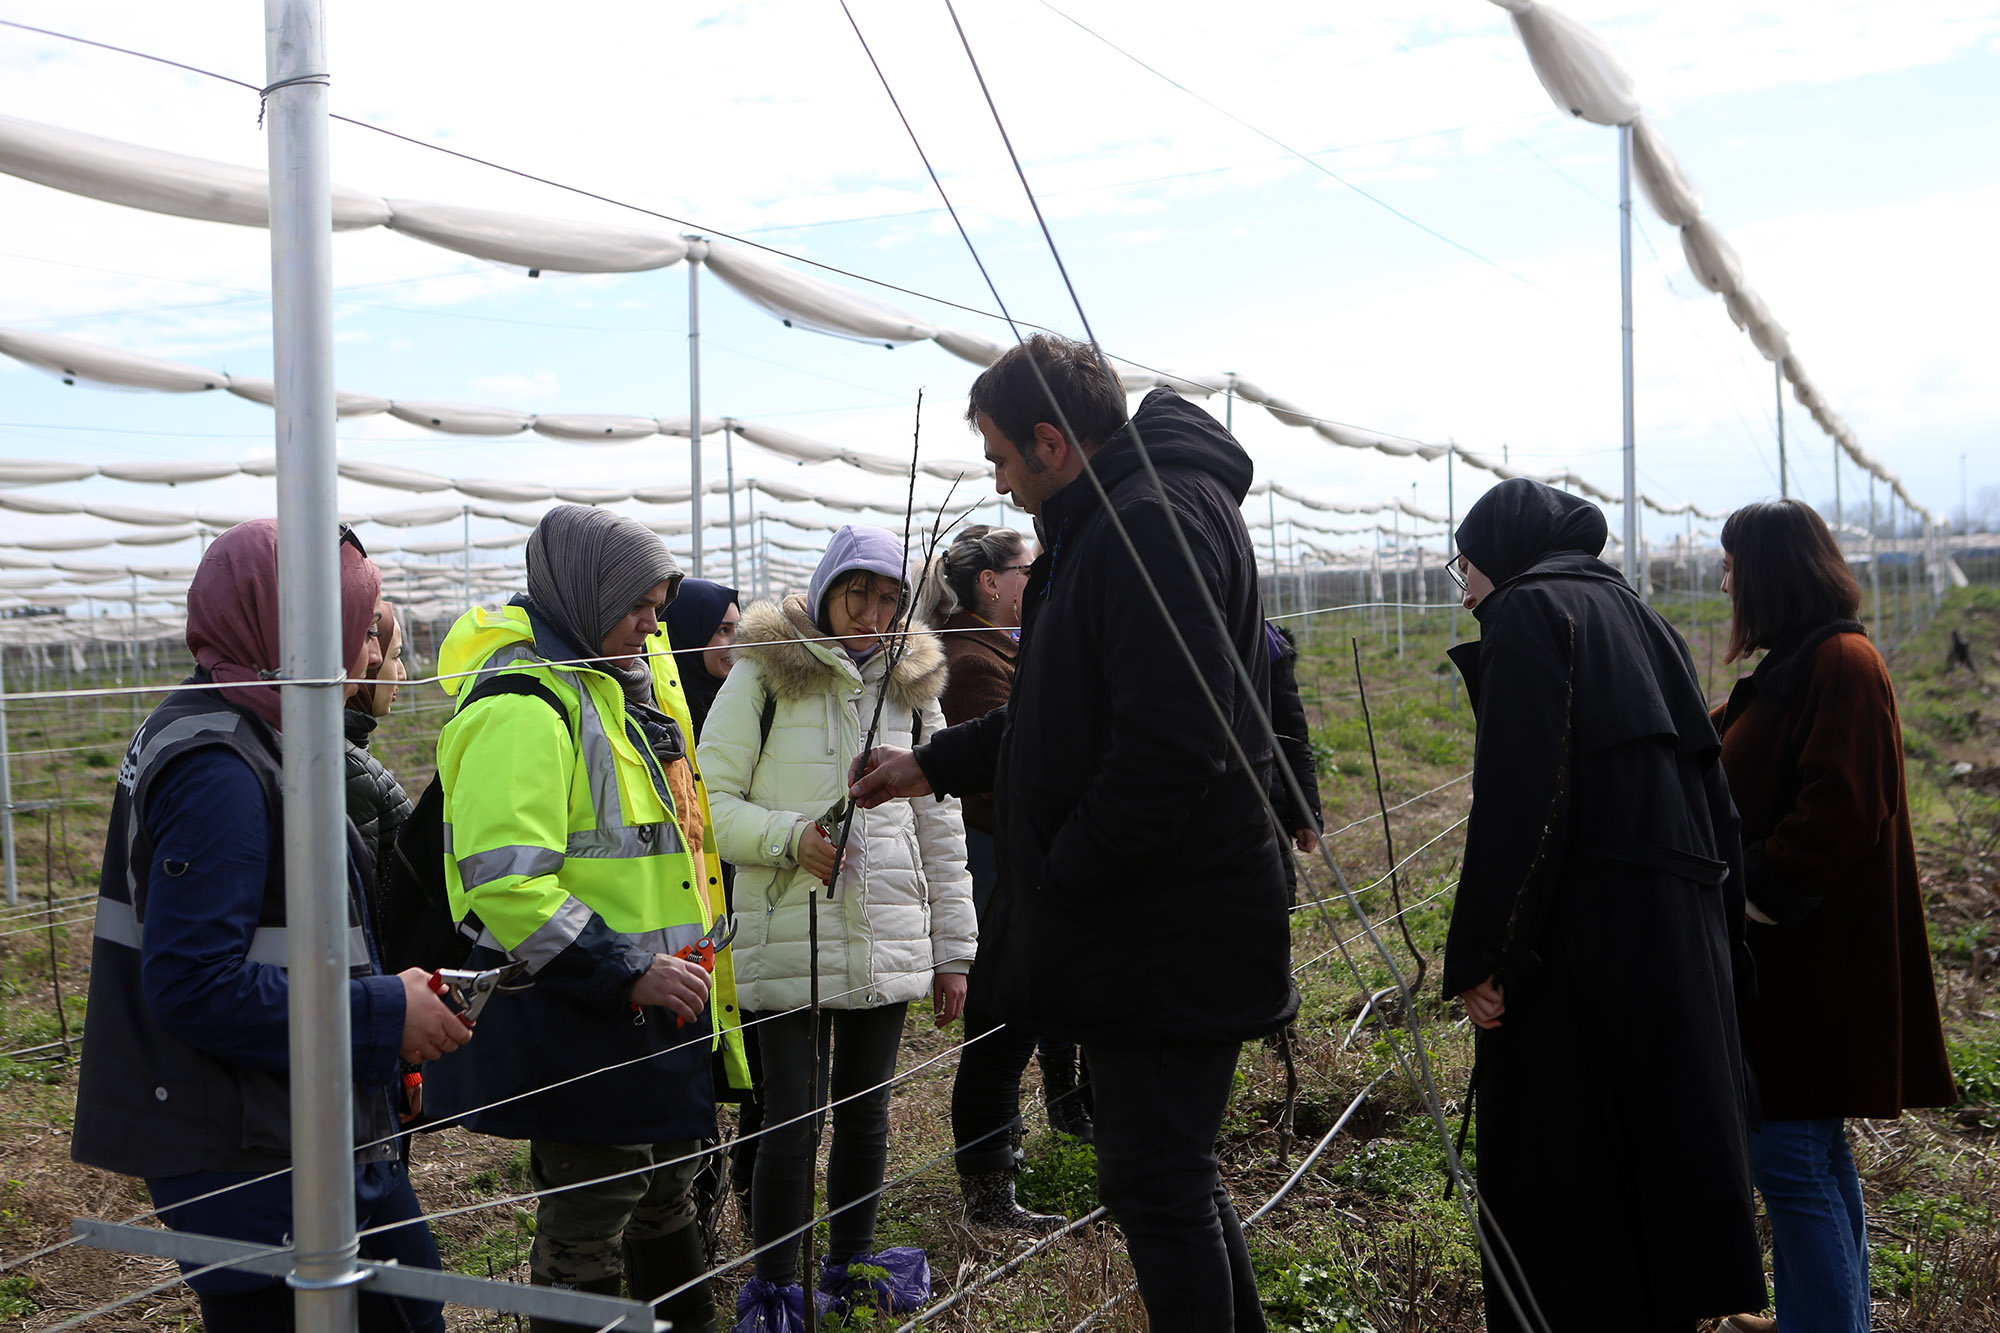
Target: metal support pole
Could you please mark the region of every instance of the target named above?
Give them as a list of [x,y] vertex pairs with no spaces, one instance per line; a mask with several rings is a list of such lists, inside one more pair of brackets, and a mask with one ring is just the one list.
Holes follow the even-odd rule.
[[723,424],[723,432],[725,443],[725,459],[726,481],[728,488],[728,514],[730,530],[730,552],[731,586],[741,589],[737,528],[736,499],[733,464],[733,430],[731,421],[725,417]]
[[1832,447],[1832,465],[1834,484],[1834,507],[1835,511],[1834,526],[1837,545],[1841,540],[1840,530],[1844,525],[1841,473],[1841,457],[1842,453],[1839,443],[1836,439]]
[[1628,123],[1618,126],[1621,312],[1621,339],[1623,434],[1624,573],[1630,586],[1639,587],[1638,559],[1639,503],[1637,498],[1634,388],[1634,329],[1632,283],[1632,213],[1631,190],[1632,125]]
[[[268,152],[273,289],[281,657],[281,680],[327,680],[342,675],[331,300],[331,200],[325,51],[320,0],[265,0]],[[289,683],[282,689],[284,874],[286,883],[294,1257],[291,1275],[299,1333],[350,1333],[356,1326],[358,1269],[355,1218],[351,1047],[348,988],[348,894],[340,689]]]
[[1403,552],[1400,535],[1400,510],[1392,510],[1392,556],[1394,563],[1394,577],[1397,655],[1399,661],[1403,660],[1405,644],[1404,631],[1404,617]]
[[[1448,560],[1456,560],[1458,556],[1455,539],[1455,506],[1454,473],[1455,443],[1449,443],[1445,454],[1447,486],[1447,530],[1445,542]],[[1453,585],[1449,584],[1443,589],[1450,602],[1448,636],[1448,646],[1455,645],[1457,641],[1458,614],[1463,600],[1449,591]],[[1449,673],[1452,712],[1458,712],[1459,686],[1456,670]]]
[[[138,577],[136,572],[130,575],[132,601],[131,606],[131,624],[130,647],[133,664],[133,682],[135,686],[143,684],[142,665],[139,643],[139,618]],[[135,731],[141,718],[141,697],[137,692],[130,696],[132,704],[133,722]]]
[[1267,479],[1267,520],[1270,526],[1271,586],[1272,596],[1267,599],[1266,614],[1275,612],[1276,593],[1279,585],[1279,554],[1274,504],[1275,488]]
[[4,884],[6,905],[12,907],[18,903],[18,891],[13,798],[11,788],[11,758],[8,745],[7,715],[5,700],[4,644],[0,644],[0,861],[4,861]]
[[473,605],[470,568],[469,506],[462,506],[462,568],[463,572],[462,583],[466,608],[469,612]]
[[1789,488],[1785,431],[1782,362],[1774,363],[1778,463],[1781,498],[1789,498]]
[[1876,527],[1877,521],[1874,473],[1870,472],[1868,484],[1868,546],[1872,609],[1871,629],[1879,641],[1882,634],[1880,585]]
[[705,240],[690,237],[686,259],[688,270],[688,342],[690,373],[690,473],[692,538],[691,573],[696,577],[703,577],[703,489],[701,448],[703,433],[700,397],[699,269],[708,252]]
[[[750,484],[746,489],[747,515],[751,538],[751,586],[749,590],[750,600],[755,601],[762,597],[759,568],[757,558],[758,519],[755,508],[756,488]],[[742,591],[739,584],[739,596]],[[734,492],[732,484],[732,497]]]

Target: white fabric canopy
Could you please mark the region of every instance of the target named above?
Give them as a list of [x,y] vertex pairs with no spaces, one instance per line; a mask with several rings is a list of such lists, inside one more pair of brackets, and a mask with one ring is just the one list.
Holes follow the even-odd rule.
[[706,262],[717,277],[748,299],[792,326],[890,346],[935,338],[939,329],[854,293],[773,263],[742,247],[706,241]]
[[[386,412],[391,408],[390,400],[372,395],[336,390],[336,415],[342,417],[374,415]],[[275,406],[275,385],[271,380],[230,376],[226,387],[232,394],[268,406]]]
[[1647,198],[1655,211],[1663,220],[1678,228],[1691,225],[1701,214],[1702,201],[1698,190],[1687,177],[1664,140],[1643,114],[1633,121],[1633,169]]
[[[1799,401],[1858,467],[1890,485],[1893,493],[1909,502],[1900,480],[1859,447],[1857,438],[1826,406],[1820,392],[1808,382],[1791,352],[1788,332],[1746,284],[1741,260],[1717,227],[1701,216],[1702,198],[1658,132],[1640,112],[1633,83],[1606,46],[1581,25],[1535,0],[1492,0],[1509,13],[1539,78],[1559,107],[1602,125],[1631,124],[1634,173],[1658,216],[1680,230],[1682,249],[1695,278],[1708,290],[1724,296],[1730,317],[1765,358],[1779,364]],[[1643,495],[1646,505],[1662,513],[1706,513],[1686,503],[1666,507]],[[1579,483],[1578,489],[1603,499],[1603,492]]]
[[390,229],[451,250],[528,269],[581,273],[635,272],[665,267],[680,261],[687,254],[687,243],[670,232],[397,199],[388,202],[392,216],[385,221]]
[[1627,124],[1639,113],[1634,82],[1607,46],[1592,32],[1560,12],[1528,0],[1494,0],[1508,11],[1540,81],[1560,109],[1602,126]]
[[228,376],[167,360],[107,348],[65,336],[0,330],[0,353],[54,373],[73,384],[78,378],[124,387],[165,392],[202,392],[227,385]]
[[[262,171],[154,149],[0,115],[0,172],[73,193],[148,211],[246,226],[269,226],[267,175]],[[333,227],[338,230],[384,225],[391,213],[385,200],[336,184],[333,188]]]

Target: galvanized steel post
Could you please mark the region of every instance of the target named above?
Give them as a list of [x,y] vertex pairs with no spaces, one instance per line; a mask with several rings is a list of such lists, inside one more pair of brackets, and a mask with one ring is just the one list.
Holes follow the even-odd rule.
[[[281,653],[281,680],[324,682],[342,673],[331,296],[331,202],[327,76],[320,0],[265,0],[268,150],[272,253]],[[282,690],[284,849],[287,915],[294,1257],[291,1278],[300,1333],[352,1333],[357,1319],[353,1119],[348,983],[348,907],[340,689],[324,685],[287,683]]]

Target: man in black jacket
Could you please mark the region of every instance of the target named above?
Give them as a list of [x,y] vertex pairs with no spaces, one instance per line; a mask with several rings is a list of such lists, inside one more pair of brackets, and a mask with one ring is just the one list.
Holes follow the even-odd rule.
[[[866,805],[902,795],[994,791],[999,877],[971,981],[974,1008],[1085,1044],[1094,1089],[1100,1195],[1125,1231],[1152,1329],[1250,1333],[1265,1326],[1240,1226],[1219,1179],[1214,1147],[1241,1043],[1280,1030],[1295,1014],[1281,844],[1263,803],[1272,773],[1272,746],[1251,702],[1267,695],[1269,662],[1252,548],[1238,509],[1253,475],[1249,456],[1213,418],[1166,389],[1151,392],[1128,422],[1122,387],[1093,347],[1041,335],[1004,355],[973,384],[967,416],[983,436],[997,487],[1035,515],[1042,548],[1027,585],[1017,673],[1006,706],[939,733],[915,752],[881,749],[857,764],[856,798]],[[1240,766],[1207,696],[1214,695],[1255,772]],[[1227,631],[1219,633],[1201,598],[1204,585],[1220,605]],[[1192,569],[1169,528],[1169,507],[1194,552]],[[1137,551],[1138,566],[1110,519],[1114,510]],[[1140,440],[1158,472],[1158,485],[1144,473]],[[1254,689],[1241,688],[1235,661],[1247,663]],[[1156,586],[1173,618],[1164,617],[1146,582]]]

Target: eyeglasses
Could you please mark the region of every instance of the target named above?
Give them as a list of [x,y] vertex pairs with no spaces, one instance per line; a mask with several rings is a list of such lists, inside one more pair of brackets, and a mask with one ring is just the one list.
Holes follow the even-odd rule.
[[1445,569],[1462,594],[1469,593],[1469,586],[1467,578],[1461,567],[1459,558],[1455,557],[1445,563]]
[[1013,564],[996,567],[996,572],[1026,572],[1031,571],[1033,567],[1032,562],[1022,564]]
[[367,552],[358,535],[350,525],[344,523],[339,526],[339,541],[341,545],[351,546],[363,559],[367,558]]

